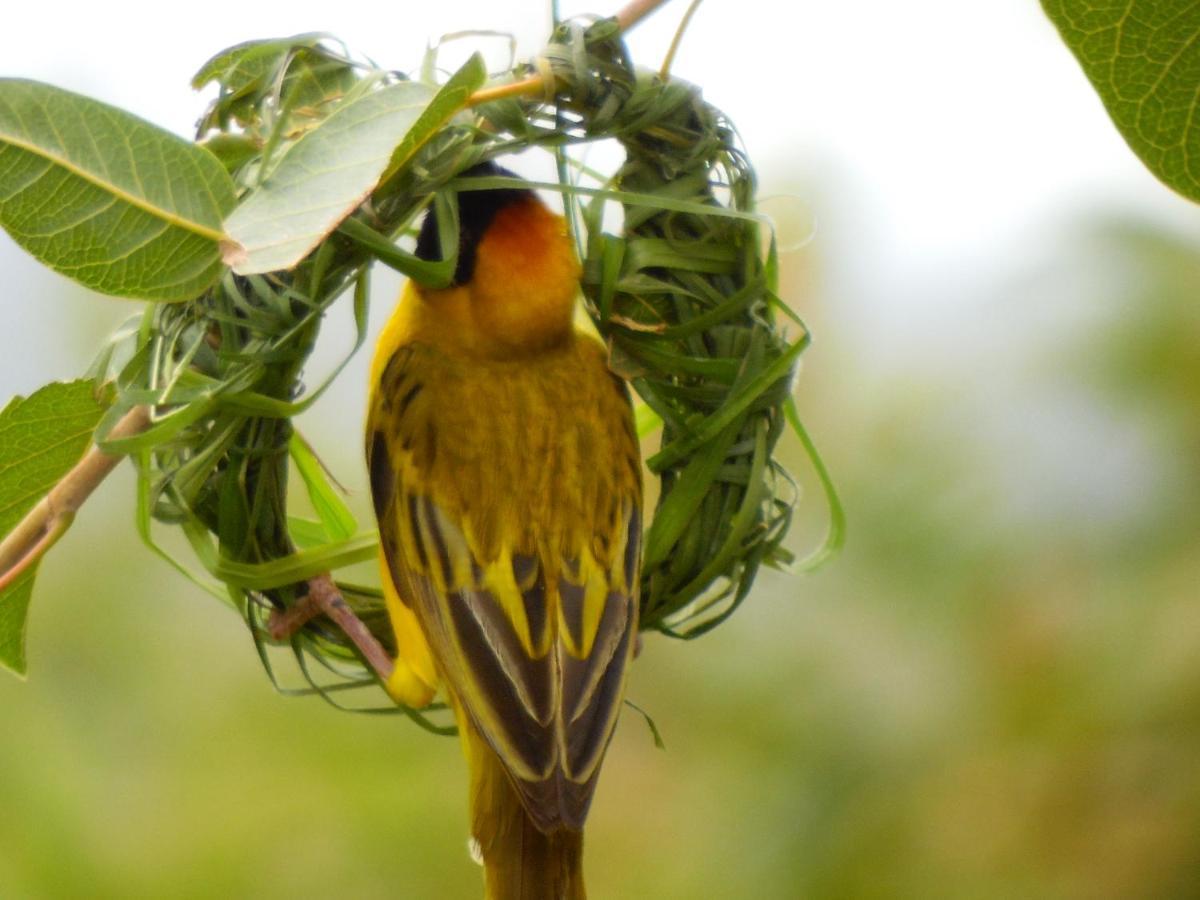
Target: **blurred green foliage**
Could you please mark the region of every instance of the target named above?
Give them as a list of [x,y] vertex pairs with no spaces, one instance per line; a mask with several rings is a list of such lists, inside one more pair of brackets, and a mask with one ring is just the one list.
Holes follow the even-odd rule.
[[[716,634],[687,645],[648,636],[629,694],[655,717],[667,744],[660,752],[635,714],[618,731],[590,821],[586,867],[595,898],[1106,898],[1194,896],[1200,878],[1200,467],[1200,242],[1125,220],[1064,236],[1043,264],[1021,263],[986,314],[1023,324],[1041,301],[1071,311],[1044,340],[969,353],[869,376],[849,320],[835,320],[837,297],[800,300],[819,338],[798,395],[845,497],[852,532],[844,556],[814,576],[761,575],[758,599]],[[456,744],[421,733],[400,719],[339,714],[316,700],[281,699],[268,687],[241,622],[153,560],[123,524],[133,478],[123,470],[81,519],[43,576],[31,634],[36,675],[26,684],[0,679],[6,736],[0,748],[0,895],[7,897],[477,897],[479,873],[466,859],[465,771]],[[305,428],[316,446],[357,458],[339,435],[318,433],[319,409]],[[788,262],[793,287],[816,263],[807,256]],[[822,528],[812,483],[807,524],[811,536]],[[1009,385],[1003,397],[981,386],[995,380]]]

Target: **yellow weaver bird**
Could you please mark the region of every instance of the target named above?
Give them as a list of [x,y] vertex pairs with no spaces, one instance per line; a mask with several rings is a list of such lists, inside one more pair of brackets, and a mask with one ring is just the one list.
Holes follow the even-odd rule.
[[[485,865],[485,896],[497,900],[583,899],[582,830],[606,748],[616,724],[637,625],[642,493],[640,453],[627,388],[608,368],[605,346],[573,325],[580,269],[563,221],[527,189],[498,189],[459,192],[460,247],[452,286],[435,290],[409,282],[378,343],[372,367],[366,444],[371,486],[381,539],[383,582],[399,655],[387,690],[400,702],[417,708],[429,703],[440,686],[455,712],[470,772],[471,834]],[[439,259],[438,223],[431,207],[418,237],[417,256]],[[487,162],[467,175],[511,174]]]

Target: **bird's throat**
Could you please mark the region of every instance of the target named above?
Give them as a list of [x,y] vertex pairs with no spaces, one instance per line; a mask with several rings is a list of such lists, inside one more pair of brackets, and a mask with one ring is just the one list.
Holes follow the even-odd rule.
[[473,278],[462,288],[474,331],[474,344],[484,355],[507,357],[539,352],[565,341],[571,333],[573,312],[578,288],[580,269],[563,220],[533,196],[499,210],[478,246]]

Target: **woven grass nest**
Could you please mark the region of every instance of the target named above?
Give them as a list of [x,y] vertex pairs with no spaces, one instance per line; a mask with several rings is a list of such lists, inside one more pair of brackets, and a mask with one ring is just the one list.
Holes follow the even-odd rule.
[[[658,501],[645,535],[640,628],[691,639],[716,628],[745,601],[760,567],[792,562],[782,545],[799,494],[794,481],[773,454],[789,422],[800,436],[835,512],[823,556],[838,543],[840,514],[829,480],[796,415],[790,393],[798,358],[810,341],[807,330],[777,295],[775,245],[755,207],[755,175],[731,123],[689,84],[633,66],[614,18],[560,22],[537,64],[513,67],[513,81],[536,74],[555,86],[551,94],[490,100],[455,116],[301,263],[289,271],[243,277],[230,274],[202,297],[183,304],[152,304],[100,360],[98,378],[115,380],[118,396],[107,425],[138,404],[151,404],[160,414],[151,429],[121,444],[139,465],[139,526],[145,540],[201,585],[226,600],[246,618],[268,671],[276,679],[267,618],[300,602],[313,575],[332,571],[345,599],[385,648],[392,640],[379,590],[337,577],[337,569],[375,557],[376,536],[356,523],[335,484],[291,423],[329,384],[303,386],[302,375],[325,315],[349,293],[360,347],[365,339],[370,269],[378,261],[425,281],[442,277],[404,249],[430,200],[450,211],[458,174],[482,161],[536,147],[555,156],[559,181],[535,186],[559,192],[582,262],[585,311],[611,349],[611,366],[632,383],[645,445],[662,433],[645,463],[659,482]],[[195,79],[220,86],[196,136],[223,161],[244,193],[253,189],[293,144],[351,99],[409,77],[356,60],[331,38],[309,35],[240,45],[215,56]],[[286,640],[309,685],[295,690],[337,701],[341,691],[377,683],[341,630],[316,617]],[[624,163],[613,173],[597,173],[581,162],[580,147],[614,138],[624,150]],[[158,547],[154,522],[181,526],[205,572]],[[306,489],[318,517],[306,520],[288,514],[289,476]],[[450,730],[435,714],[400,709],[428,728]],[[475,189],[512,186],[511,178],[471,179]],[[429,58],[421,79],[436,83],[436,60]],[[624,220],[619,234],[604,230],[615,217]]]

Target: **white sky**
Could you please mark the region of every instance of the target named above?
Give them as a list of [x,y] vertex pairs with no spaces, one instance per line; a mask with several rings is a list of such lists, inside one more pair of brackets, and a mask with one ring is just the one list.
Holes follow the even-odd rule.
[[[780,4],[739,0],[705,0],[693,22],[675,65],[675,72],[704,86],[708,98],[731,114],[768,179],[792,165],[798,174],[816,158],[832,160],[881,213],[881,225],[898,254],[953,252],[1071,199],[1102,189],[1135,195],[1159,190],[1132,159],[1034,0],[929,0]],[[427,39],[469,28],[513,31],[526,55],[537,49],[547,26],[547,5],[539,0],[504,3],[450,0],[439,3],[211,2],[176,15],[171,4],[110,0],[104,3],[46,2],[9,5],[0,74],[39,78],[113,102],[180,133],[188,133],[203,104],[187,87],[188,78],[212,52],[243,39],[317,30],[332,32],[375,60],[403,69],[417,64]],[[652,65],[660,60],[685,2],[674,0],[639,28],[631,40],[636,59]],[[563,2],[563,12],[605,11],[579,2]]]

